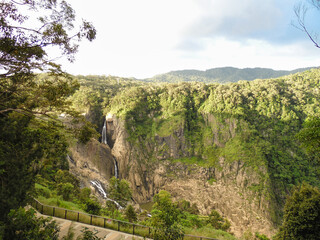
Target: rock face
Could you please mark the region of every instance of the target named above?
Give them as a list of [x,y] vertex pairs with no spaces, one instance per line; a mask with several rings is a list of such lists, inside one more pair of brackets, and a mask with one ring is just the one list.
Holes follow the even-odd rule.
[[[274,228],[270,220],[269,212],[266,210],[270,207],[268,202],[263,197],[246,188],[247,186],[258,185],[261,180],[259,175],[252,169],[245,167],[241,160],[232,163],[228,163],[220,156],[218,167],[214,168],[206,168],[191,164],[173,163],[164,159],[189,157],[188,145],[185,139],[183,128],[176,130],[169,136],[164,137],[156,136],[153,142],[145,142],[138,144],[132,144],[127,140],[129,136],[125,129],[124,122],[113,116],[108,122],[107,133],[110,139],[113,139],[113,146],[111,152],[116,158],[118,163],[120,178],[124,178],[130,182],[133,189],[133,198],[139,203],[147,202],[152,200],[153,195],[162,189],[169,191],[175,200],[184,199],[196,204],[202,214],[209,214],[213,208],[219,211],[224,216],[230,220],[232,232],[237,236],[241,236],[244,231],[249,230],[253,232],[259,232],[269,236],[273,234]],[[223,146],[227,139],[234,137],[236,133],[237,122],[227,119],[226,124],[222,125],[217,122],[213,116],[207,116],[205,123],[216,126],[213,134],[213,138],[208,140],[217,145]],[[220,128],[226,128],[222,132]],[[262,166],[260,171],[264,171]]]
[[[110,149],[108,145],[100,144],[97,140],[91,139],[86,145],[78,144],[70,148],[70,155],[69,164],[70,172],[77,176],[80,181],[81,187],[90,187],[96,194],[99,198],[99,193],[93,186],[89,181],[99,181],[105,188],[108,183],[108,179],[115,175],[114,164],[114,160]],[[101,195],[100,200],[102,201]]]
[[[106,122],[107,145],[91,140],[87,145],[74,145],[71,149],[70,171],[80,179],[82,185],[94,189],[90,181],[98,180],[105,188],[108,184],[108,179],[116,175],[115,162],[116,161],[119,174],[119,178],[123,178],[130,182],[133,192],[133,199],[138,203],[145,203],[151,201],[153,196],[162,189],[170,192],[176,201],[183,199],[196,204],[201,214],[208,215],[214,208],[231,222],[231,230],[236,236],[240,236],[246,231],[259,232],[271,236],[274,232],[274,227],[270,221],[269,202],[261,195],[249,190],[248,186],[261,184],[261,176],[255,171],[245,166],[241,159],[231,163],[220,157],[216,167],[201,167],[194,164],[184,164],[180,162],[174,162],[167,160],[190,156],[188,144],[185,137],[183,128],[175,130],[171,135],[163,137],[155,136],[154,141],[137,144],[131,143],[123,121],[114,116],[109,116]],[[223,124],[219,123],[213,116],[205,116],[206,125],[214,126],[213,137],[207,139],[208,144],[213,144],[224,147],[225,142],[236,135],[237,122],[229,119]],[[259,172],[264,172],[263,165]]]

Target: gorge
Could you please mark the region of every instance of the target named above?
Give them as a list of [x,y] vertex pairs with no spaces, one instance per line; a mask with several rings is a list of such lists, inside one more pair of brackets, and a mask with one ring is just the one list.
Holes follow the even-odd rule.
[[223,85],[217,84],[185,83],[128,87],[114,95],[110,101],[101,127],[102,143],[92,140],[86,145],[79,145],[71,148],[71,155],[76,164],[70,163],[71,171],[82,178],[83,182],[88,186],[87,179],[97,179],[104,185],[108,185],[108,179],[113,176],[129,181],[133,192],[133,200],[138,204],[150,202],[153,196],[161,190],[166,190],[172,194],[174,200],[178,201],[184,199],[197,206],[201,214],[207,215],[214,208],[231,222],[231,232],[240,237],[247,231],[257,232],[272,236],[281,220],[284,201],[292,186],[304,181],[319,185],[319,166],[304,151],[295,137],[307,116],[316,115],[319,111],[319,69],[309,71],[276,79],[247,81]]

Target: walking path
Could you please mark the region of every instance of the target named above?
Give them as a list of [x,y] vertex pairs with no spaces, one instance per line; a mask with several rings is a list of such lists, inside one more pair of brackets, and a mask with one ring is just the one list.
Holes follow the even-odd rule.
[[[86,224],[63,219],[54,217],[52,217],[53,221],[54,219],[60,227],[59,239],[61,239],[65,236],[66,236],[70,228],[71,227],[72,227],[74,234],[74,239],[75,239],[82,234],[81,230],[83,230],[86,226],[89,230],[94,231],[94,229],[98,231],[97,236],[105,240],[140,240],[144,239],[143,237],[135,236],[128,234],[108,229],[90,225]],[[37,212],[37,216],[47,217],[49,216],[43,215]]]

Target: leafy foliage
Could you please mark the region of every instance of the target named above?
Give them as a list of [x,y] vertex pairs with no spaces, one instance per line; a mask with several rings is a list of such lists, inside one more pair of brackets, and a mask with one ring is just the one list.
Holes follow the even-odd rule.
[[97,236],[98,231],[95,228],[94,231],[89,230],[87,227],[85,227],[81,230],[82,234],[82,235],[77,238],[77,240],[103,240]]
[[[119,92],[111,101],[111,112],[124,120],[129,137],[133,145],[141,150],[141,160],[150,163],[156,159],[185,160],[206,166],[221,168],[221,158],[225,164],[240,161],[247,170],[255,172],[258,178],[258,183],[246,186],[254,192],[258,198],[265,197],[273,202],[273,219],[276,223],[281,219],[280,210],[284,203],[286,193],[294,186],[304,181],[320,186],[320,170],[317,162],[313,161],[314,157],[307,154],[296,137],[297,133],[302,129],[304,120],[308,117],[316,116],[320,113],[319,98],[320,69],[313,69],[308,71],[275,79],[247,81],[222,85],[218,84],[186,83],[139,86]],[[171,149],[174,145],[178,149]]]
[[223,218],[217,211],[213,209],[210,214],[209,216],[209,220],[208,220],[211,225],[216,229],[220,229],[226,231],[230,228],[231,225],[229,221],[228,220]]
[[8,216],[8,219],[5,225],[0,227],[2,228],[0,232],[0,238],[4,240],[14,239],[21,240],[29,239],[40,240],[57,240],[58,238],[59,228],[56,223],[49,218],[39,218],[35,215],[35,211],[32,209],[27,210],[27,212],[24,208],[20,208],[15,210],[11,210]]
[[156,194],[153,199],[154,203],[153,208],[151,213],[152,217],[151,220],[151,224],[155,229],[153,235],[153,239],[159,240],[162,239],[174,240],[177,239],[183,239],[183,233],[182,229],[179,224],[179,214],[180,212],[176,205],[171,201],[171,195],[167,192],[163,190]]
[[307,70],[307,68],[302,69],[298,69],[291,71],[276,71],[271,69],[263,68],[249,68],[241,69],[230,67],[225,67],[221,68],[217,68],[209,69],[204,71],[194,70],[187,70],[173,71],[165,74],[157,75],[153,77],[145,80],[151,82],[166,82],[170,83],[185,82],[190,82],[194,81],[208,83],[221,83],[236,82],[240,80],[250,80],[259,79],[274,78],[291,74]]
[[125,211],[125,215],[129,222],[133,222],[137,221],[137,215],[132,205],[128,205]]
[[108,197],[118,202],[122,207],[126,206],[127,202],[131,200],[132,194],[129,183],[124,179],[121,179],[121,180],[115,177],[111,177],[113,178],[109,179],[109,184],[107,192],[108,192]]
[[317,117],[313,117],[312,119],[308,119],[304,124],[303,128],[301,130],[297,135],[298,139],[302,142],[302,146],[311,154],[318,158],[319,161],[320,153],[320,119]]
[[278,233],[275,237],[276,240],[280,240],[284,239],[288,240],[319,239],[320,225],[320,192],[318,188],[305,184],[304,183],[301,187],[297,187],[293,193],[292,196],[288,197],[284,210],[284,218],[283,223]]
[[[5,0],[0,3],[0,56],[1,65],[0,84],[0,196],[0,220],[5,222],[9,211],[25,205],[31,194],[37,172],[46,164],[48,176],[51,170],[55,171],[59,168],[67,169],[65,163],[67,140],[64,130],[66,126],[58,118],[58,114],[64,113],[80,120],[79,114],[70,108],[70,102],[66,100],[80,86],[70,76],[62,71],[60,66],[54,63],[50,58],[58,57],[49,54],[49,49],[57,49],[55,52],[72,60],[77,50],[78,41],[85,38],[91,41],[95,38],[96,31],[91,24],[85,21],[79,27],[75,27],[76,20],[74,11],[66,1],[54,0],[21,0],[17,1]],[[45,78],[36,78],[35,71],[44,71],[48,72]]]

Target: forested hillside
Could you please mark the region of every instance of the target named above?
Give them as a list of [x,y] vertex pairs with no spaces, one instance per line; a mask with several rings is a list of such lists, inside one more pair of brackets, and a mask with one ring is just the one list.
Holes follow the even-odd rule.
[[246,68],[242,69],[231,67],[224,67],[222,68],[214,68],[203,71],[197,70],[187,70],[173,71],[168,73],[157,75],[153,77],[145,80],[152,82],[165,82],[174,83],[186,81],[195,81],[207,83],[227,83],[236,82],[240,80],[246,80],[263,79],[274,78],[305,71],[311,68],[306,68],[296,69],[291,71],[281,70],[276,70],[265,68]]
[[[269,199],[272,203],[271,214],[274,221],[279,221],[278,211],[283,205],[286,195],[293,185],[306,181],[312,184],[319,186],[320,169],[318,163],[303,150],[295,136],[301,128],[306,118],[312,116],[318,116],[320,110],[319,101],[319,90],[320,72],[316,69],[276,79],[248,81],[223,85],[219,84],[187,83],[141,86],[129,88],[117,94],[112,100],[107,110],[124,120],[130,142],[141,149],[146,161],[150,163],[162,159],[167,159],[192,162],[204,166],[222,169],[221,161],[230,163],[239,161],[243,163],[243,167],[255,172],[259,177],[259,181],[243,186],[253,191],[260,198]],[[156,148],[159,138],[172,135],[176,137],[179,131],[185,136],[185,147],[180,148],[179,152],[173,155],[169,153],[170,147],[166,142]],[[146,147],[151,144],[156,147]]]

